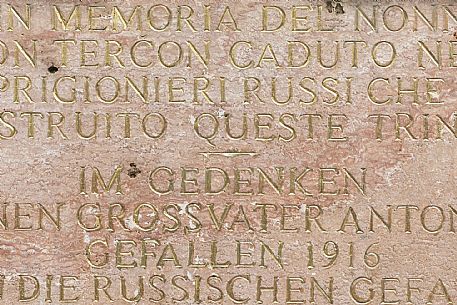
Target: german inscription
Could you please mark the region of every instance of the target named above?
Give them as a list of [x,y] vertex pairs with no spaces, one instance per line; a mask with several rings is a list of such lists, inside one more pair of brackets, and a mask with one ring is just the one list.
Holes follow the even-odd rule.
[[456,232],[457,228],[457,66],[457,6],[454,1],[396,0],[157,1],[15,0],[0,2],[0,304],[236,304],[457,304]]

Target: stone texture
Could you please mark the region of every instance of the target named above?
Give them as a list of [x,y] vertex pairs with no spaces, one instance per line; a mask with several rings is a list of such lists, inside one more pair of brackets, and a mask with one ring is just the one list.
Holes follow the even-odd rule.
[[[160,2],[140,1],[35,1],[31,3],[32,29],[27,30],[14,19],[14,31],[7,31],[9,3],[24,17],[26,1],[15,0],[1,5],[2,13],[0,39],[9,52],[0,72],[10,83],[0,94],[3,112],[13,112],[4,119],[16,127],[18,135],[0,142],[1,201],[5,203],[7,227],[0,231],[0,273],[5,276],[1,304],[19,304],[20,275],[32,276],[40,281],[40,295],[29,304],[59,303],[62,299],[59,282],[63,276],[74,276],[77,280],[65,279],[66,286],[76,285],[76,290],[64,289],[65,298],[79,297],[74,304],[95,304],[94,277],[106,276],[113,282],[107,290],[116,305],[129,303],[122,296],[121,279],[125,279],[128,299],[143,289],[138,288],[139,276],[144,279],[144,294],[137,304],[149,304],[162,295],[151,286],[150,277],[157,274],[152,284],[164,290],[165,298],[155,303],[174,304],[173,298],[186,298],[177,304],[212,304],[222,290],[224,305],[248,298],[246,304],[256,304],[258,298],[268,305],[274,301],[270,290],[257,297],[259,277],[267,287],[278,277],[278,302],[286,304],[287,277],[295,279],[291,298],[317,304],[330,303],[316,287],[312,298],[313,278],[326,292],[333,278],[332,304],[359,304],[373,292],[371,304],[390,303],[443,304],[457,301],[453,220],[456,195],[455,136],[445,130],[442,139],[437,139],[438,114],[447,120],[454,114],[455,74],[448,45],[455,40],[455,23],[450,19],[448,32],[443,31],[444,6],[457,15],[453,1],[346,1],[333,3],[298,1],[186,1],[164,2],[173,13],[171,30],[162,31],[88,31],[87,7],[96,7],[109,25],[113,5],[130,12],[137,4],[147,8]],[[307,67],[292,69],[265,61],[260,68],[237,69],[231,65],[227,53],[236,41],[250,41],[253,49],[238,53],[236,59],[258,60],[264,46],[270,43],[281,65],[287,62],[287,41],[301,41],[310,45],[312,55]],[[262,168],[276,181],[274,167],[285,167],[284,191],[279,195],[267,184],[264,194],[258,194],[258,171],[253,177],[254,195],[239,196],[232,191],[236,168]],[[394,102],[380,106],[370,102],[367,93],[368,82],[378,77],[391,79],[392,86],[377,86],[373,93],[380,98],[396,94],[396,78],[402,78],[409,87],[412,76],[419,79],[419,102],[415,106],[407,96],[402,104]],[[124,261],[140,263],[141,240],[156,239],[162,245],[155,247],[156,257],[149,257],[147,267],[116,269],[115,240],[134,240],[134,258],[125,257]],[[124,138],[123,118],[115,114],[133,112],[143,117],[150,112],[160,112],[169,121],[165,134],[160,139],[149,139],[141,130],[141,121],[133,118],[131,137]],[[298,86],[303,77],[315,78],[318,83],[329,76],[338,79],[341,98],[335,105],[327,105],[322,101],[333,97],[320,84],[318,101],[308,106],[298,101],[311,97]],[[188,5],[201,17],[205,4],[211,6],[212,31],[205,31],[202,17],[195,19],[196,33],[185,26],[181,32],[175,31],[178,5]],[[118,165],[123,167],[121,175],[122,195],[111,192],[90,193],[92,167],[98,168],[106,181]],[[51,25],[52,5],[57,5],[67,18],[75,4],[82,8],[82,30],[53,31]],[[269,33],[260,33],[262,5],[282,6],[288,16],[284,29]],[[175,41],[186,47],[183,62],[176,67],[164,68],[157,60],[157,46],[166,41]],[[150,172],[161,166],[175,170],[174,192],[158,196],[148,185]],[[154,230],[146,233],[134,225],[134,208],[147,201],[158,208],[160,217]],[[77,210],[86,203],[99,203],[103,229],[87,233],[78,223]],[[224,168],[230,177],[230,183],[225,192],[215,195],[204,193],[205,168]],[[209,113],[219,120],[221,130],[211,144],[195,135],[193,126],[200,113]],[[147,68],[135,67],[129,59],[128,49],[139,39],[154,43],[153,64]],[[96,101],[96,82],[106,75],[120,79],[120,96],[112,105]],[[388,68],[377,67],[370,58],[371,47],[379,41],[389,41],[395,45],[398,59]],[[76,102],[64,104],[56,101],[52,93],[54,81],[63,76],[75,77]],[[101,268],[90,267],[86,257],[86,247],[97,238],[107,243],[109,263]],[[218,242],[218,262],[232,261],[228,268],[188,267],[189,241],[194,242],[199,263],[211,263],[211,241]],[[319,170],[323,168],[338,168],[339,174],[336,180],[341,192],[335,196],[319,194]],[[273,118],[275,140],[268,142],[255,140],[254,114],[270,114]],[[305,33],[291,32],[292,5],[312,5],[308,17],[313,30]],[[341,61],[335,68],[320,68],[316,59],[318,40],[324,44],[324,52],[331,52],[333,41],[340,41]],[[80,67],[80,40],[96,40],[100,46],[96,60],[101,67]],[[438,68],[424,55],[424,70],[418,67],[418,41],[424,41],[434,53],[437,40],[442,44],[443,67]],[[204,76],[212,81],[210,94],[215,103],[193,103],[192,78]],[[140,83],[143,77],[149,77],[150,103],[143,103],[130,88],[130,103],[126,103],[125,75]],[[198,168],[199,194],[181,194],[180,168]],[[202,49],[203,41],[210,41],[211,58],[207,68],[193,56],[192,67],[187,67],[187,40]],[[348,141],[328,141],[327,119],[330,114],[345,114],[344,133]],[[290,194],[290,168],[302,171],[307,167],[313,170],[303,184],[313,195]],[[377,34],[364,23],[361,31],[353,31],[357,5],[370,16],[374,5],[379,9]],[[90,130],[91,113],[100,113],[97,138],[83,140],[76,132],[76,111],[84,114],[84,130]],[[105,40],[116,40],[125,47],[120,57],[127,67],[122,68],[113,60],[113,67],[104,66]],[[438,29],[432,32],[422,22],[417,32],[413,30],[415,5],[429,18],[434,5],[438,6]],[[382,24],[382,11],[391,6],[386,18],[394,24],[398,7],[403,7],[409,16],[405,29],[397,32],[387,31]],[[186,78],[182,103],[170,103],[166,86],[169,76]],[[287,77],[293,80],[294,98],[285,106],[271,101],[271,81],[276,77],[280,85],[279,96],[285,98]],[[442,104],[425,104],[425,78],[443,78],[444,84],[438,85]],[[244,103],[242,79],[256,77],[262,82],[261,103],[250,95],[250,102]],[[37,57],[36,67],[31,67],[19,53],[19,67],[14,67],[15,39],[30,53],[32,41],[36,39]],[[227,117],[233,117],[236,134],[240,131],[243,112],[249,118],[247,139],[233,140],[223,131]],[[407,113],[419,119],[411,129],[417,139],[412,139],[402,128],[396,140],[395,113]],[[214,31],[226,6],[230,7],[241,31]],[[27,75],[31,79],[30,102],[20,93],[18,103],[14,103],[14,77]],[[62,202],[60,231],[44,216],[44,228],[39,231],[39,202],[55,217],[57,204]],[[114,220],[114,231],[109,229],[109,206],[117,203],[125,206],[126,229]],[[344,194],[344,167],[360,182],[362,169],[366,169],[366,190],[364,195],[349,181],[348,194]],[[63,139],[55,127],[51,136],[48,132],[48,112],[58,112],[66,117],[62,130],[69,139]],[[266,268],[261,266],[262,241],[277,254],[279,241],[284,243],[283,256],[284,268],[280,268],[266,249]],[[374,120],[367,115],[380,113],[391,115],[393,119],[386,122],[383,141],[376,141]],[[392,226],[390,231],[375,217],[374,232],[370,232],[370,207],[385,217],[390,205],[392,209]],[[358,68],[352,67],[350,49],[343,41],[363,40],[368,46],[360,49]],[[27,133],[27,116],[20,118],[20,112],[41,112],[45,118],[36,118],[36,135],[31,139]],[[233,204],[221,229],[217,231],[207,205],[213,205],[219,218],[227,204]],[[66,66],[62,66],[60,47],[54,41],[74,38]],[[277,140],[278,134],[287,137],[290,132],[279,123],[279,116],[288,114],[282,124],[294,123],[298,137],[290,141]],[[297,233],[281,231],[281,208],[284,204],[295,217],[286,219],[287,226],[299,228]],[[324,119],[316,120],[314,139],[308,139],[307,114],[320,114]],[[323,24],[336,28],[334,32],[317,32],[317,5],[321,5]],[[216,99],[219,77],[227,79],[225,102]],[[239,206],[243,207],[253,231],[244,222],[229,228],[237,217]],[[308,233],[305,220],[316,216],[317,207],[321,208],[320,221],[325,233],[313,222]],[[258,204],[273,204],[267,210],[267,232],[262,232],[262,215]],[[80,168],[86,166],[87,194],[80,194]],[[237,266],[237,244],[246,253],[241,262],[253,262],[255,266]],[[430,114],[430,139],[424,140],[423,114]],[[112,136],[106,139],[105,114],[112,114]],[[346,103],[347,93],[344,80],[352,77],[352,103]],[[60,88],[65,97],[71,96],[72,80],[66,79]],[[340,230],[346,216],[350,224],[354,210],[360,230],[349,225]],[[103,261],[105,252],[101,246],[91,257],[96,264]],[[84,77],[90,77],[90,102],[85,102]],[[168,244],[173,245],[182,268],[171,261]],[[46,103],[42,101],[41,77],[47,77]],[[407,228],[404,205],[411,205],[411,227]],[[254,155],[215,155],[210,152],[250,152]],[[143,225],[153,216],[145,207],[140,220]],[[82,221],[89,224],[95,217],[85,208]],[[227,282],[239,275],[231,298]],[[160,91],[157,103],[153,80],[160,77]],[[154,179],[160,187],[167,187],[167,175]],[[173,216],[181,220],[175,233],[163,229],[174,226]],[[309,243],[314,245],[314,268],[310,266]],[[326,268],[334,251],[336,243],[339,252],[336,261]],[[32,281],[26,279],[26,297],[33,293]],[[25,226],[30,222],[33,230],[18,230],[15,221]],[[107,295],[100,291],[100,304],[110,303]],[[200,276],[202,281],[200,297],[194,295]],[[150,57],[145,45],[139,52],[145,60]],[[350,285],[355,285],[359,303],[351,295]],[[156,267],[165,250],[165,267]],[[379,264],[371,253],[364,259],[367,249],[379,255]],[[46,275],[52,275],[50,293],[46,285]],[[1,124],[2,135],[9,135],[8,125]],[[167,217],[162,211],[168,204],[172,216]],[[169,60],[175,54],[170,50],[163,54]],[[203,124],[202,131],[210,133],[210,126]],[[105,94],[116,90],[108,86]],[[207,284],[207,277],[217,289]],[[30,213],[30,219],[19,215]],[[249,276],[249,282],[239,276]]]

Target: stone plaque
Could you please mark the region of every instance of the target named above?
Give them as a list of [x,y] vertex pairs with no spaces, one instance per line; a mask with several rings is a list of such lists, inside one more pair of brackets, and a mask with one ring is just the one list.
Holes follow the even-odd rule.
[[343,0],[187,1],[10,0],[0,3],[0,179],[0,304],[334,304],[453,304],[457,301],[456,250],[457,210],[457,119],[456,115],[457,11],[456,1],[408,0],[348,1]]

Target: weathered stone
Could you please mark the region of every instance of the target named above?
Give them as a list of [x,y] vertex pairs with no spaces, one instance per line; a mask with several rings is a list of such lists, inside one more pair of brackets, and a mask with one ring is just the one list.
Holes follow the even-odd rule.
[[0,4],[0,150],[1,154],[0,271],[1,304],[29,303],[120,304],[214,304],[287,304],[453,304],[457,299],[453,242],[455,238],[457,156],[454,147],[457,135],[454,105],[457,58],[457,9],[452,1],[177,1],[14,1]]

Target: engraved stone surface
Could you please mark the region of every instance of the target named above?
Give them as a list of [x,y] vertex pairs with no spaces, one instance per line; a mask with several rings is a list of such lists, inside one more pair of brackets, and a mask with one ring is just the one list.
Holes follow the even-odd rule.
[[337,1],[160,1],[16,0],[0,3],[0,304],[454,304],[457,300],[456,253],[457,182],[457,121],[455,116],[457,52],[457,8],[454,1]]

